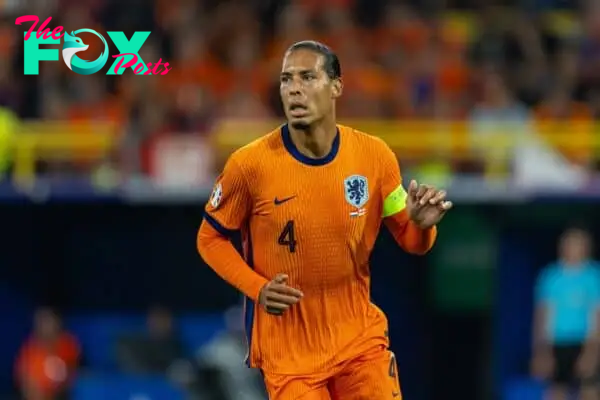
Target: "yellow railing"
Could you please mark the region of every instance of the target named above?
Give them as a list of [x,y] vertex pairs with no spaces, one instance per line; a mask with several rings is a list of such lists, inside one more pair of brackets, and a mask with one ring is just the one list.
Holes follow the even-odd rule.
[[[467,158],[484,150],[493,150],[495,158],[500,154],[507,158],[512,148],[525,144],[524,138],[533,136],[562,151],[574,153],[600,154],[600,125],[589,122],[547,123],[536,123],[526,127],[513,124],[491,123],[477,129],[466,122],[394,121],[346,120],[341,123],[381,138],[387,142],[400,157],[448,157],[456,159]],[[96,122],[79,124],[44,122],[25,122],[14,137],[13,161],[15,178],[23,182],[32,182],[35,177],[36,162],[42,160],[72,160],[81,159],[83,153],[97,158],[109,152],[116,140],[114,125]],[[230,120],[219,123],[212,137],[218,157],[225,157],[238,148],[277,128],[282,121]]]
[[113,124],[95,122],[78,124],[58,122],[24,122],[15,136],[14,134],[13,149],[14,178],[23,183],[32,183],[35,177],[36,162],[42,160],[55,159],[66,160],[80,159],[82,153],[87,153],[96,157],[106,154],[113,146],[115,141],[115,128]]
[[[589,151],[600,149],[600,125],[585,121],[564,123],[546,122],[537,122],[528,126],[502,122],[490,123],[476,127],[464,121],[459,122],[405,121],[384,121],[346,120],[343,124],[379,137],[386,141],[396,152],[416,152],[421,155],[434,154],[445,154],[459,158],[467,157],[475,151],[487,148],[497,150],[509,151],[514,148],[537,140],[565,151]],[[277,128],[280,122],[276,121],[235,121],[223,121],[217,128],[213,137],[216,148],[222,154],[227,154],[261,136]]]

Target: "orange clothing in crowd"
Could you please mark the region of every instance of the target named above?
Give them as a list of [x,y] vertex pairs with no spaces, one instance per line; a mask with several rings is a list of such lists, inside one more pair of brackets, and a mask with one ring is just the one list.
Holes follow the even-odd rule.
[[157,81],[163,93],[172,94],[176,92],[180,87],[187,85],[192,85],[201,86],[207,89],[218,98],[225,92],[230,84],[229,80],[229,76],[225,68],[218,62],[212,59],[196,60],[183,63],[172,64],[172,69],[165,75],[159,76]]
[[22,384],[28,382],[32,385],[43,394],[47,396],[51,396],[66,388],[72,380],[74,371],[78,364],[80,356],[80,349],[77,340],[71,334],[63,333],[56,340],[53,346],[42,342],[35,338],[30,338],[23,346],[20,351],[16,364],[16,376],[18,381]]
[[593,138],[594,133],[593,124],[593,116],[591,110],[586,104],[577,102],[570,102],[565,108],[560,111],[556,109],[549,103],[542,103],[535,110],[535,115],[538,126],[538,132],[543,136],[547,136],[549,143],[556,142],[552,139],[557,135],[566,135],[568,141],[555,144],[563,155],[573,162],[584,164],[588,163],[594,155]]
[[68,113],[69,120],[75,123],[86,122],[97,122],[101,121],[111,123],[116,126],[123,123],[125,120],[126,115],[120,102],[116,99],[108,97],[100,101],[89,104],[75,104],[70,107]]

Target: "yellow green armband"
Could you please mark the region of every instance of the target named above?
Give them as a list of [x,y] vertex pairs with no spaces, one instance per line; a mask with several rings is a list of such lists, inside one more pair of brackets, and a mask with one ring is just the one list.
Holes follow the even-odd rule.
[[404,210],[406,206],[406,202],[407,194],[401,184],[396,189],[391,192],[385,199],[383,205],[383,217],[388,217],[392,215],[396,214]]

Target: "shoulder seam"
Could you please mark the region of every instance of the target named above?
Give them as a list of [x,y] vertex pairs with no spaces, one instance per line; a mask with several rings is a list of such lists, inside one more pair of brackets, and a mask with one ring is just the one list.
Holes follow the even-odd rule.
[[233,162],[236,166],[240,170],[244,184],[246,187],[253,200],[253,194],[249,192],[251,192],[251,191],[248,178],[246,174],[246,170],[243,167],[235,158],[231,158],[231,162]]

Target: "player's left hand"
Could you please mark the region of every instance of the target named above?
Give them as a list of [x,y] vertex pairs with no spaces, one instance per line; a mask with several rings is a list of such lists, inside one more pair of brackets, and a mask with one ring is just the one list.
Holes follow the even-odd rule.
[[582,379],[586,379],[594,376],[597,369],[598,363],[598,358],[596,352],[584,349],[582,353],[579,357],[576,364],[576,374]]
[[451,209],[453,205],[451,201],[446,201],[446,192],[443,190],[439,190],[430,185],[418,184],[415,180],[411,180],[408,190],[406,203],[407,209],[410,219],[418,225],[422,229],[427,229],[434,226],[440,221],[447,211]]

